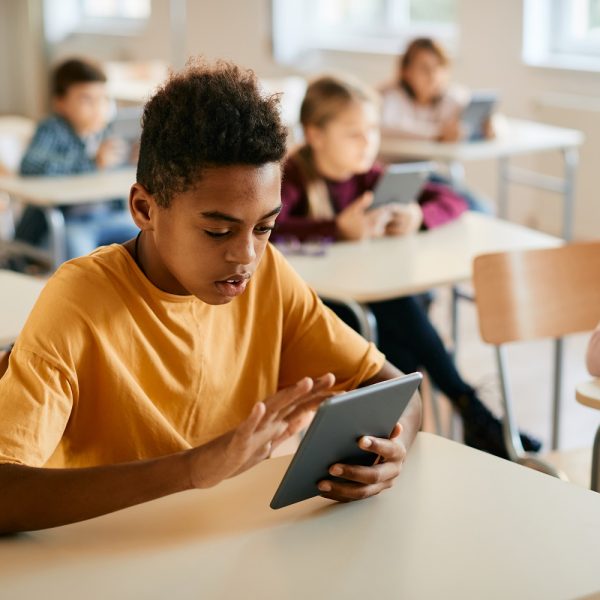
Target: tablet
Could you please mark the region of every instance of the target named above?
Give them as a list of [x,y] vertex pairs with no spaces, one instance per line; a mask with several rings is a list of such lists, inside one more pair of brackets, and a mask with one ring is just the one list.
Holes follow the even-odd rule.
[[368,386],[329,398],[321,405],[300,444],[270,504],[271,508],[276,509],[319,495],[318,482],[325,478],[332,479],[327,470],[335,463],[369,465],[374,463],[377,457],[372,453],[360,449],[357,443],[360,437],[366,435],[383,438],[388,438],[422,380],[420,372]]
[[139,142],[142,130],[141,122],[143,107],[134,107],[118,108],[114,119],[109,126],[108,133],[109,137],[117,137],[131,144]]
[[484,139],[485,135],[484,129],[485,123],[490,117],[498,100],[498,95],[494,92],[477,92],[472,95],[470,103],[466,106],[461,115],[461,124],[465,133],[465,139],[469,141],[474,141]]
[[408,204],[415,201],[433,169],[433,164],[430,162],[414,162],[390,165],[378,182],[374,190],[374,198],[370,209],[390,203]]

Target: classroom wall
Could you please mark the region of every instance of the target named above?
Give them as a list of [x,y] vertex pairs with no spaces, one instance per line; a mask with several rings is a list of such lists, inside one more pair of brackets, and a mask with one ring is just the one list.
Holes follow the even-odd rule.
[[[455,78],[472,87],[500,89],[502,94],[502,112],[511,116],[534,119],[584,130],[588,139],[582,150],[578,181],[575,229],[578,238],[600,237],[600,211],[595,172],[596,156],[600,155],[600,74],[536,68],[523,65],[521,59],[522,0],[459,0],[460,47],[455,58]],[[312,54],[293,67],[277,65],[271,56],[270,19],[271,0],[221,0],[217,2],[187,0],[186,48],[188,54],[202,54],[210,58],[222,57],[231,59],[253,68],[264,78],[294,73],[321,72],[332,69],[352,72],[373,84],[389,78],[394,69],[395,57],[372,54],[367,55],[345,52],[321,52]],[[131,60],[162,59],[171,60],[171,40],[169,28],[169,0],[153,0],[153,16],[146,30],[133,38],[114,36],[73,36],[52,50],[51,59],[73,54],[91,53],[100,59]],[[560,229],[560,203],[553,195],[512,188],[510,209],[512,218],[557,233]],[[6,62],[15,60],[2,52],[0,58],[0,111],[12,110],[31,113],[34,109],[30,102],[24,104],[23,77],[11,85],[10,96],[6,93]],[[474,188],[493,199],[497,188],[495,163],[487,162],[467,165],[467,177]],[[518,163],[558,175],[562,166],[557,156],[548,156],[519,159]],[[0,0],[0,35],[5,13],[9,5],[26,4],[34,6],[42,0]],[[557,101],[541,103],[542,96],[550,92],[559,92],[564,95]],[[12,77],[17,79],[16,70],[11,68]]]

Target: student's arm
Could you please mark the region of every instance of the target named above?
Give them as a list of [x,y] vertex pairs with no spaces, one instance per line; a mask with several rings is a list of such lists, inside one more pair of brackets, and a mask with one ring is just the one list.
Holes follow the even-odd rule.
[[9,533],[53,527],[87,519],[188,489],[213,487],[223,480],[246,470],[270,455],[273,446],[295,432],[297,423],[302,422],[305,412],[314,410],[329,394],[335,380],[331,373],[316,379],[304,378],[297,383],[282,390],[255,406],[250,416],[235,429],[200,447],[154,459],[89,468],[65,469],[38,468],[14,464],[0,464],[0,533]]
[[586,359],[587,368],[590,374],[596,377],[600,377],[600,324],[599,324],[591,337],[588,345]]
[[[347,479],[346,482],[326,479],[319,483],[319,487],[324,497],[340,501],[353,501],[376,495],[393,485],[394,481],[400,473],[407,454],[421,425],[422,412],[420,396],[415,393],[389,439],[383,439],[366,436],[359,440],[359,444],[362,449],[380,456],[381,460],[376,465],[368,467],[352,465],[336,464],[330,468],[330,474],[337,478]],[[388,380],[403,374],[387,361],[379,373],[364,383],[366,385]]]

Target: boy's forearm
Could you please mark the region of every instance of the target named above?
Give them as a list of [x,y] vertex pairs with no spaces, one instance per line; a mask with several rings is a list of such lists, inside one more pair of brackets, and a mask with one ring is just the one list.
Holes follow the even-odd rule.
[[188,461],[189,451],[154,459],[98,467],[75,469],[60,469],[38,468],[8,464],[0,464],[0,533],[9,533],[47,528],[84,520],[191,488]]

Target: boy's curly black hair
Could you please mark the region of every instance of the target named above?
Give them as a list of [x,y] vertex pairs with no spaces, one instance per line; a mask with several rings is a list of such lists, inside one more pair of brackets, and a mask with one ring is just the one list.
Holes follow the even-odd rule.
[[223,60],[211,65],[200,59],[189,61],[183,72],[173,74],[148,102],[145,106],[142,121],[143,126],[136,180],[156,198],[158,205],[167,208],[174,194],[185,192],[197,182],[206,168],[244,164],[260,166],[270,162],[278,162],[283,159],[286,149],[286,132],[279,115],[279,95],[266,97],[262,94],[253,72]]

